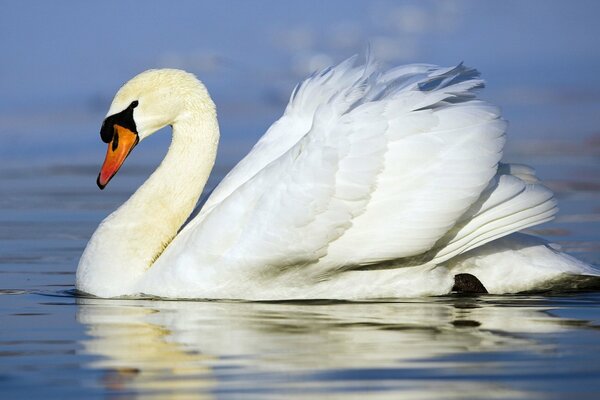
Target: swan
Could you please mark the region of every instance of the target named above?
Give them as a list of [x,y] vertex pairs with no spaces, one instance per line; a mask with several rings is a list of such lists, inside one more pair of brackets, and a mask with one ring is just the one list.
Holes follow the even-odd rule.
[[517,231],[551,220],[558,210],[552,192],[540,183],[530,166],[501,163],[506,127],[498,108],[477,98],[474,91],[484,85],[477,71],[460,64],[449,69],[420,63],[383,70],[373,61],[359,63],[355,57],[315,73],[296,86],[283,115],[216,187],[195,217],[186,223],[201,195],[215,161],[219,138],[216,108],[205,86],[192,74],[176,69],[145,70],[118,89],[101,128],[101,139],[109,145],[96,184],[104,189],[137,144],[163,127],[172,126],[172,140],[166,156],[156,170],[127,201],[100,223],[84,250],[77,267],[76,289],[98,297],[138,296],[143,295],[177,299],[236,299],[259,300],[304,299],[369,299],[450,294],[460,277],[492,294],[549,288],[566,279],[600,276],[598,269],[559,251],[555,245]]

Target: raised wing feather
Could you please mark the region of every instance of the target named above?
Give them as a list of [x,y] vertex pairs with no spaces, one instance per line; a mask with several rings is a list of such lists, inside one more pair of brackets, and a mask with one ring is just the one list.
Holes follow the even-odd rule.
[[158,261],[181,254],[201,261],[203,265],[229,266],[233,269],[251,267],[266,272],[292,266],[316,264],[325,268],[372,263],[419,254],[428,250],[449,230],[478,198],[496,172],[501,153],[505,126],[496,109],[473,98],[472,89],[482,86],[476,71],[462,66],[446,69],[423,65],[407,66],[379,74],[372,65],[355,68],[350,60],[332,69],[317,74],[297,87],[284,115],[257,144],[248,156],[232,171],[211,196],[198,217],[183,230]]
[[464,214],[453,228],[442,239],[434,251],[435,255],[429,263],[434,264],[440,264],[453,257],[509,234],[553,219],[558,209],[552,192],[538,181],[533,169],[523,165],[507,164],[501,164],[497,174],[475,204]]
[[281,156],[309,132],[312,126],[317,108],[330,102],[335,95],[339,94],[341,90],[347,89],[357,82],[357,80],[366,74],[372,73],[374,66],[355,66],[356,55],[332,68],[317,72],[296,86],[291,96],[290,101],[282,117],[271,126],[250,151],[226,176],[215,189],[204,205],[199,215],[205,215],[217,204],[221,202],[240,186],[246,182],[270,163]]
[[390,122],[386,134],[388,149],[385,155],[384,168],[377,178],[377,190],[373,192],[366,211],[353,221],[353,225],[340,240],[331,245],[327,257],[321,262],[334,266],[360,265],[413,256],[428,251],[449,230],[479,197],[495,174],[502,153],[506,125],[496,108],[474,98],[471,90],[482,85],[475,71],[459,66],[453,69],[437,70],[389,99],[383,118]]
[[363,84],[367,76],[356,80],[354,84],[335,94],[329,103],[322,104],[316,111],[311,129],[296,144],[249,179],[207,213],[200,224],[193,229],[187,226],[164,254],[179,246],[184,246],[187,252],[196,250],[209,263],[216,260],[240,268],[247,266],[294,266],[312,263],[325,255],[329,244],[340,237],[351,224],[354,217],[363,211],[376,182],[376,177],[381,170],[386,144],[384,133],[388,123],[379,117],[385,104],[380,102],[357,104],[371,86]]

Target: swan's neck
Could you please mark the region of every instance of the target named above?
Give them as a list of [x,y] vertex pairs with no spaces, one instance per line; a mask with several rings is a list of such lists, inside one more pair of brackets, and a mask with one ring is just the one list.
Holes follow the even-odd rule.
[[196,112],[182,112],[173,125],[173,138],[167,154],[161,164],[143,185],[123,205],[104,220],[93,235],[80,261],[77,273],[77,286],[80,290],[104,297],[126,294],[135,294],[135,284],[169,244],[192,211],[207,181],[215,160],[219,136],[219,131],[214,107],[196,108]]

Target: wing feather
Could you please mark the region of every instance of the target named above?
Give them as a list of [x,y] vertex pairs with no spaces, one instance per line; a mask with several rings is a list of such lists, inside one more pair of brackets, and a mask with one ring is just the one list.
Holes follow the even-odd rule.
[[351,265],[362,265],[417,255],[429,251],[453,228],[480,197],[495,176],[502,153],[506,124],[500,118],[498,109],[475,98],[473,90],[483,86],[476,71],[460,65],[452,68],[440,68],[429,65],[410,65],[379,73],[374,63],[355,67],[355,59],[349,59],[335,67],[317,73],[296,87],[284,114],[267,132],[244,159],[234,168],[214,191],[197,217],[186,226],[161,257],[177,263],[168,253],[201,260],[203,265],[228,266],[233,271],[239,268],[250,268],[261,274],[269,274],[291,267],[313,265],[322,270]]

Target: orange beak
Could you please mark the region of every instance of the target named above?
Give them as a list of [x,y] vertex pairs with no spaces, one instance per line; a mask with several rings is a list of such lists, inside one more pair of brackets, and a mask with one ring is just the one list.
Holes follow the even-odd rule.
[[114,133],[112,141],[108,143],[108,147],[105,159],[97,179],[97,184],[100,189],[104,189],[110,180],[117,172],[131,151],[137,144],[140,141],[138,135],[134,132],[115,123],[114,128]]

